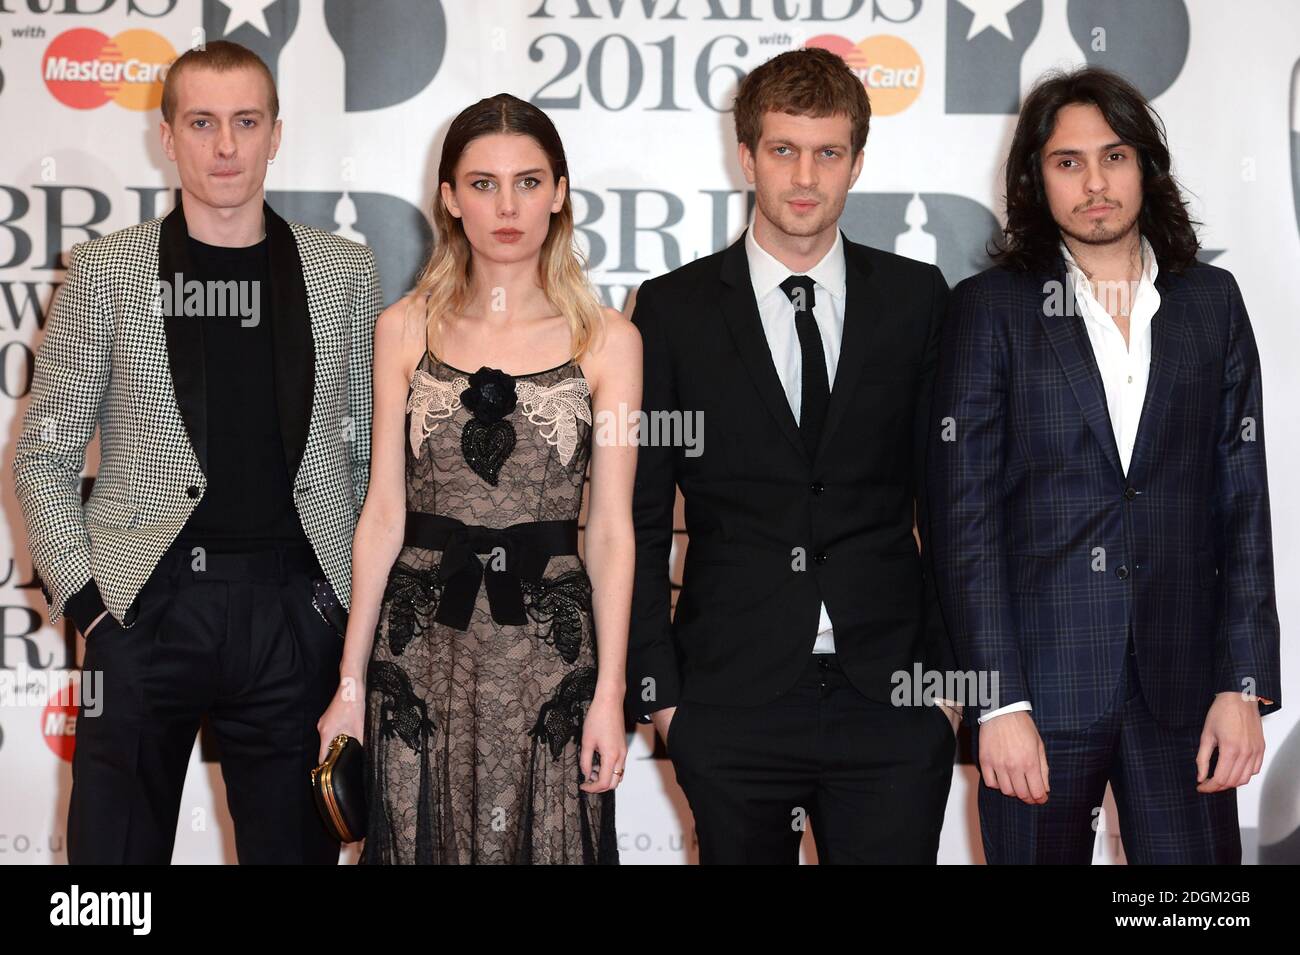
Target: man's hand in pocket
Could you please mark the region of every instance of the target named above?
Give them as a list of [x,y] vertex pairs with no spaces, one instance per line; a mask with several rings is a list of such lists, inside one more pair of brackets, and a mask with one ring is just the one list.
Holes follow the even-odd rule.
[[87,630],[83,634],[83,638],[87,638],[98,626],[103,619],[108,615],[109,611],[105,610],[94,619]]

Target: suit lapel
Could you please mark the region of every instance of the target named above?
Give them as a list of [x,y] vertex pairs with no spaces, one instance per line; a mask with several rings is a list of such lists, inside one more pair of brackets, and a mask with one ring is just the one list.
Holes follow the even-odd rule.
[[[1080,309],[1074,299],[1073,286],[1069,283],[1063,263],[1054,275],[1038,275],[1035,280],[1056,281],[1064,291],[1066,311],[1074,314],[1049,315],[1047,309],[1040,304],[1038,311],[1039,319],[1088,424],[1116,473],[1122,478],[1123,473],[1100,374]],[[1039,303],[1043,301],[1036,291],[1033,299]]]
[[745,232],[723,255],[721,275],[722,282],[721,303],[724,317],[742,360],[762,400],[783,434],[806,461],[808,456],[787,397],[774,364],[754,295],[745,246]]
[[288,475],[292,483],[295,479],[307,444],[314,396],[314,343],[303,267],[295,239],[289,224],[266,205],[265,218],[270,257],[272,327],[273,331],[273,361],[277,407]]
[[871,351],[871,345],[881,325],[881,316],[886,306],[883,292],[873,277],[870,264],[858,245],[842,235],[846,278],[844,317],[839,359],[835,378],[832,384],[827,415],[818,444],[818,457],[826,453],[835,431],[845,414],[861,376],[862,367]]
[[1157,277],[1157,287],[1162,301],[1151,323],[1152,351],[1147,391],[1145,396],[1129,468],[1130,484],[1140,477],[1140,469],[1145,469],[1153,451],[1154,434],[1160,423],[1167,415],[1171,390],[1181,362],[1183,340],[1185,304],[1177,294],[1173,285],[1163,272]]
[[[176,401],[201,470],[208,474],[206,381],[202,330],[203,320],[173,309],[177,313],[164,316],[164,328],[170,369]],[[194,271],[189,253],[188,234],[182,203],[178,201],[174,209],[161,223],[159,238],[158,261],[159,278],[163,289],[173,289],[174,284],[186,282],[200,278]],[[172,292],[173,296],[183,296],[184,285]]]

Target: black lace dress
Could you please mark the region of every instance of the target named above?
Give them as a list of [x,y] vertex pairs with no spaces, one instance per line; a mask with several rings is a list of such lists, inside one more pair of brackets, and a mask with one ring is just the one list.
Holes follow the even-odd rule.
[[486,369],[473,374],[448,366],[427,352],[412,377],[407,407],[406,538],[388,580],[367,673],[365,736],[370,821],[360,863],[618,863],[613,792],[583,793],[579,753],[584,714],[594,694],[597,671],[590,582],[576,548],[577,525],[590,449],[592,414],[588,384],[575,360],[539,373],[514,377]]

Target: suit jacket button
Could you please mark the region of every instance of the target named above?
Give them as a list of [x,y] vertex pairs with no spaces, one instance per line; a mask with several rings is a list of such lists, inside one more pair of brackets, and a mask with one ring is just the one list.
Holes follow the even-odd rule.
[[1125,565],[1120,565],[1116,570],[1117,577],[1122,580],[1127,579],[1129,575],[1129,568]]
[[812,493],[820,495],[824,490],[824,484],[821,482],[813,482],[810,486]]
[[1125,500],[1131,501],[1135,499],[1138,493],[1134,487],[1127,487],[1124,493]]
[[189,498],[193,499],[199,497],[199,490],[197,486],[191,485],[186,489],[186,493]]

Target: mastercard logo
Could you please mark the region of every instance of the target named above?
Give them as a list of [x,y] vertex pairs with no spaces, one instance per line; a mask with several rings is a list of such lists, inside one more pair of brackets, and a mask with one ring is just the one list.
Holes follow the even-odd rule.
[[[41,734],[50,750],[59,758],[71,762],[75,747],[76,728],[79,710],[76,693],[60,690],[54,693],[43,710],[41,717]],[[75,676],[71,688],[75,691],[79,685]]]
[[869,37],[855,44],[843,37],[829,34],[814,37],[807,41],[806,47],[825,49],[840,56],[863,83],[870,99],[873,115],[894,115],[908,108],[919,96],[924,84],[924,65],[917,50],[900,37],[885,34]]
[[140,111],[156,109],[161,103],[162,83],[167,67],[176,58],[176,52],[167,40],[153,31],[142,29],[126,30],[111,38],[97,29],[77,28],[60,34],[50,44],[43,57],[42,73],[45,84],[55,98],[66,106],[78,109],[93,109],[112,101],[125,108]]

